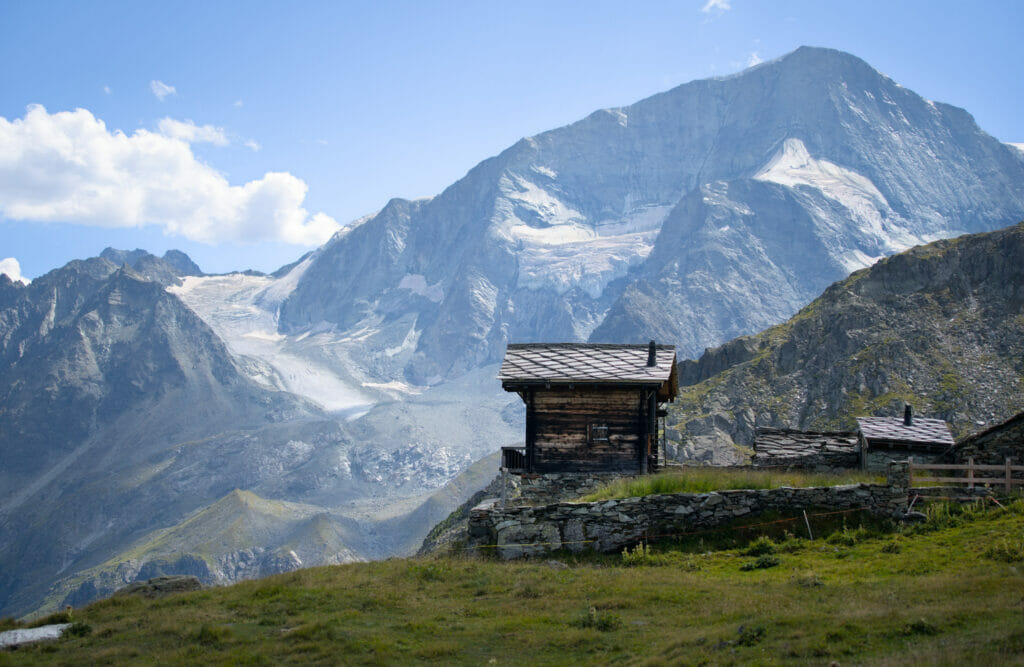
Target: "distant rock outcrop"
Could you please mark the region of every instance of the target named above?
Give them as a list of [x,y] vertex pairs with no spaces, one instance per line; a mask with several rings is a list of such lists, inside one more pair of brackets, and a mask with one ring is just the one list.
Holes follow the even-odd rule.
[[121,596],[136,595],[149,598],[163,597],[172,594],[202,589],[202,584],[197,577],[189,575],[168,575],[153,578],[143,581],[137,581],[116,591],[114,595]]

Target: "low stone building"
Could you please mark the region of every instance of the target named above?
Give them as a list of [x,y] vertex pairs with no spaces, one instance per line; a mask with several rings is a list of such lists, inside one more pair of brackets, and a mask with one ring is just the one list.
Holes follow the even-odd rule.
[[952,450],[952,459],[958,463],[965,463],[972,458],[976,464],[995,465],[1003,464],[1008,458],[1016,464],[1024,463],[1024,411],[1008,420],[960,440]]
[[948,423],[939,419],[914,417],[911,406],[907,405],[902,419],[897,417],[861,417],[857,418],[862,467],[868,469],[885,469],[890,461],[903,461],[911,457],[920,462],[936,462],[949,455],[955,445]]

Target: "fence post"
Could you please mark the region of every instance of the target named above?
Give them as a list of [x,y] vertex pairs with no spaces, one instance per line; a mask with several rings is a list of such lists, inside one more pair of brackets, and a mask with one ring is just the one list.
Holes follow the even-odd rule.
[[1005,463],[1005,477],[1006,491],[1008,495],[1011,490],[1012,477],[1011,466],[1011,458],[1006,456]]
[[907,460],[908,466],[908,489],[913,487],[913,456],[908,456]]
[[969,457],[968,460],[967,479],[968,477],[968,489],[973,490],[974,486],[974,461],[973,457]]

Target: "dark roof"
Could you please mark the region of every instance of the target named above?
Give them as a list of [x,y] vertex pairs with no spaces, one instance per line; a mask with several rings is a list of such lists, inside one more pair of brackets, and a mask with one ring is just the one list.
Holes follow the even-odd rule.
[[948,425],[944,420],[914,417],[910,426],[904,425],[903,417],[861,417],[857,419],[859,430],[870,444],[872,440],[881,440],[901,443],[905,443],[910,446],[916,445],[931,446],[952,446],[954,442]]
[[647,366],[649,345],[566,343],[535,343],[531,344],[509,344],[498,378],[506,385],[537,384],[644,384],[661,386],[668,382],[670,395],[674,397],[677,391],[675,347],[670,345],[656,345],[656,366]]
[[754,458],[797,458],[815,455],[856,452],[858,447],[856,432],[817,432],[757,427],[753,447],[755,453]]

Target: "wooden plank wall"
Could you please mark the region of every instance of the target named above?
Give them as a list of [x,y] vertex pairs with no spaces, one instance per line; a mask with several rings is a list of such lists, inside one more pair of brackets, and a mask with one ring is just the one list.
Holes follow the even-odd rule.
[[[570,470],[591,471],[599,470],[637,472],[639,464],[639,435],[641,431],[641,392],[637,390],[581,389],[554,389],[535,391],[532,424],[535,439],[534,468],[535,472],[558,472]],[[588,443],[588,424],[599,423],[608,425],[608,441]]]

